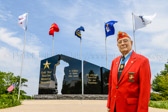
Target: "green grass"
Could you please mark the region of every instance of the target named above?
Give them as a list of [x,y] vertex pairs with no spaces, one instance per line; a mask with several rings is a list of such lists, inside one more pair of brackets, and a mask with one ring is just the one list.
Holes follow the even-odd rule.
[[33,97],[25,95],[20,95],[20,100],[17,99],[17,96],[19,95],[15,94],[16,95],[12,94],[4,94],[0,95],[0,109],[5,108],[11,107],[19,105],[21,105],[21,100],[28,99],[33,99]]
[[21,105],[21,102],[18,100],[14,98],[8,99],[4,98],[0,98],[0,109],[5,108],[11,107],[19,105]]
[[152,107],[157,108],[168,109],[168,100],[164,101],[151,101],[149,102],[149,106]]

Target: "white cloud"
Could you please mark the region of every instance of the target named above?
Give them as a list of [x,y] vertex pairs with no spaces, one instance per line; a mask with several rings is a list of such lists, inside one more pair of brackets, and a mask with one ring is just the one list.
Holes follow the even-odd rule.
[[129,30],[132,30],[132,17],[131,13],[133,12],[134,14],[139,15],[149,16],[154,14],[155,13],[157,14],[155,18],[154,19],[151,24],[150,24],[144,28],[137,30],[137,31],[153,33],[164,31],[167,31],[168,27],[168,21],[167,23],[168,16],[166,15],[167,11],[167,6],[168,6],[166,2],[168,1],[164,0],[160,1],[146,0],[148,1],[144,0],[139,1],[131,0],[122,0],[124,1],[120,1],[122,6],[127,7],[125,10],[121,10],[124,16],[123,19],[125,19],[125,22],[126,20],[128,24],[120,24],[122,25],[129,28]]
[[[35,93],[37,94],[37,89],[38,91],[37,87],[39,78],[40,66],[40,59],[36,57],[29,57],[25,56],[23,63],[23,68],[22,77],[28,79],[28,88],[24,89],[25,91],[26,89],[27,94],[31,95]],[[9,49],[4,47],[0,47],[0,70],[4,72],[10,72],[14,73],[15,76],[20,76],[21,64],[21,60],[22,62],[21,58],[22,56],[20,55],[14,56],[13,51]],[[33,92],[32,90],[32,87],[36,88]],[[35,85],[37,86],[32,86]]]
[[[23,49],[24,42],[23,42],[21,38],[17,37],[14,37],[14,35],[18,34],[15,32],[10,32],[5,28],[0,28],[0,40],[5,43],[8,44],[8,45],[18,49],[18,50],[22,51]],[[25,52],[26,51],[30,53],[33,53],[34,55],[39,57],[39,55],[40,47],[32,43],[31,42],[30,40],[29,43],[28,42],[25,48]],[[29,37],[32,38],[38,38],[33,35],[29,35],[33,37]]]
[[26,91],[27,95],[33,96],[31,95],[37,95],[38,93],[39,79],[38,78],[40,77],[37,76],[35,77],[30,77],[25,79],[28,79],[28,82],[26,84],[29,86],[27,87],[22,87],[23,90]]
[[152,37],[151,45],[157,48],[159,48],[163,49],[168,50],[168,46],[167,41],[168,43],[167,39],[168,41],[168,33],[166,32],[163,33],[162,31],[161,33],[156,35]]
[[1,63],[0,67],[2,71],[4,71],[8,72],[13,71],[18,74],[20,72],[18,70],[14,69],[13,70],[13,66],[17,67],[15,68],[19,67],[19,64],[14,62],[15,63],[11,63],[13,62],[12,58],[13,60],[13,56],[12,52],[9,51],[11,50],[6,49],[8,48],[2,47],[0,49],[0,63]]
[[[23,44],[23,40],[20,38],[13,36],[17,34],[16,32],[11,32],[9,31],[5,28],[0,28],[0,41],[6,44],[1,44],[6,47],[0,47],[0,61],[1,65],[0,66],[0,70],[4,72],[13,72],[16,76],[20,75],[21,67]],[[27,39],[27,43],[25,51],[26,51],[25,54],[23,62],[23,68],[22,77],[28,79],[28,88],[24,88],[25,91],[30,95],[37,94],[38,87],[37,89],[39,75],[40,67],[40,58],[39,53],[41,48],[42,47],[38,46],[40,41],[39,40],[36,36],[32,34],[28,34],[28,36],[31,36]],[[36,90],[32,91],[32,87],[36,88],[34,89]],[[35,86],[32,85],[37,85]],[[36,82],[33,82],[34,81]]]
[[20,47],[16,45],[18,45],[18,43],[21,43],[21,39],[20,39],[16,37],[12,37],[11,39],[11,36],[17,34],[14,32],[7,32],[7,29],[3,28],[0,28],[0,32],[1,36],[0,37],[1,41],[2,41],[8,44],[12,43],[12,46]]
[[0,5],[0,20],[5,21],[9,20],[7,19],[11,17],[12,17],[12,15],[10,11],[6,11],[2,10],[2,5]]
[[[70,20],[68,21],[74,20],[79,13],[80,13],[79,7],[80,6],[75,4],[78,2],[73,3],[75,2],[69,4],[69,5],[62,4],[62,3],[57,1],[53,2],[49,2],[51,3],[44,1],[42,1],[41,4],[44,5],[47,10],[48,11],[59,16],[60,17],[66,20]],[[74,13],[69,13],[72,12]],[[62,7],[63,6],[65,7]]]

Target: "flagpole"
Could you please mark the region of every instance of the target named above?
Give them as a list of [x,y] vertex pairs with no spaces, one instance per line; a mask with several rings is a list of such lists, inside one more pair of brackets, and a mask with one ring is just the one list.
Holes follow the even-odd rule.
[[82,40],[80,38],[80,56],[81,64],[81,68],[82,80],[82,95],[84,95],[84,84],[83,71],[83,66],[82,53],[82,47],[81,49],[82,45]]
[[107,67],[107,50],[106,39],[106,35],[105,37],[105,46],[106,58],[106,69]]
[[136,53],[136,49],[135,38],[135,30],[133,30],[133,34],[134,40],[134,49]]
[[20,75],[19,87],[18,96],[18,101],[20,97],[21,83],[22,74],[23,66],[24,57],[25,49],[26,40],[27,26],[28,20],[28,16],[27,14],[27,19],[26,24],[25,33],[24,44],[22,56],[21,68]]
[[[106,69],[107,67],[107,51],[106,38],[106,32],[105,34],[105,47],[106,59]],[[104,23],[105,25],[105,22]]]
[[54,43],[54,36],[53,34],[52,46],[52,55],[53,57],[53,53]]
[[80,38],[80,60],[82,60],[81,55],[81,44],[82,42]]
[[132,14],[132,20],[133,28],[133,32],[134,44],[134,49],[136,53],[136,49],[135,36],[135,26],[133,12]]

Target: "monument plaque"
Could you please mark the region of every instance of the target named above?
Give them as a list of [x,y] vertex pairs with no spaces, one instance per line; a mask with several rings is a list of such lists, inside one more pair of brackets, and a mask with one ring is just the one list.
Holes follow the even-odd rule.
[[81,94],[82,90],[81,92],[81,61],[77,59],[72,58],[67,56],[61,55],[61,60],[62,60],[68,63],[69,65],[69,66],[64,68],[64,74],[65,72],[63,83],[62,94]]
[[55,74],[55,70],[57,65],[58,65],[60,58],[60,56],[58,55],[56,56],[42,60],[41,63],[40,73],[39,88],[39,94],[57,94],[57,84]]
[[103,67],[101,67],[101,71],[102,81],[102,85],[101,83],[102,87],[102,94],[108,94],[109,78],[109,73],[111,72],[107,69]]
[[[70,57],[63,55],[57,55],[49,58],[47,58],[41,61],[40,73],[39,82],[39,94],[56,94],[58,93],[57,86],[57,76],[60,75],[64,75],[62,88],[61,93],[64,94],[82,94],[81,75],[81,60],[80,60]],[[84,94],[107,94],[108,92],[108,84],[109,70],[86,61],[82,62],[84,63],[83,68],[84,66]],[[58,65],[59,67],[60,60],[62,60],[70,65],[68,67],[67,65],[64,69],[64,74],[56,74],[56,69]]]
[[100,94],[102,93],[101,89],[102,91],[101,82],[101,76],[100,67],[91,63],[90,63],[86,61],[84,61],[84,94]]

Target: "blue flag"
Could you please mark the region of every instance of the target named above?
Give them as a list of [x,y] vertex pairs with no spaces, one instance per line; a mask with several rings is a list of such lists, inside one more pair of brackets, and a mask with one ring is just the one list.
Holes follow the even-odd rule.
[[106,23],[105,24],[105,29],[106,37],[111,36],[109,35],[114,35],[115,31],[114,26],[113,25],[118,22],[116,21],[110,21]]
[[77,28],[75,32],[75,35],[81,39],[81,31],[85,31],[83,26],[82,26],[78,28]]

